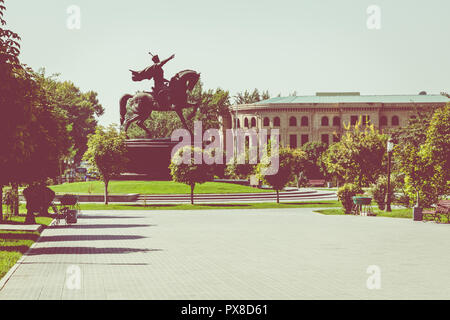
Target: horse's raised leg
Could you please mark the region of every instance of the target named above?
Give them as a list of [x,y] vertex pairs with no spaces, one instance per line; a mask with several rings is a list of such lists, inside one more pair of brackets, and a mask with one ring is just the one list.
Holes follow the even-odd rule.
[[[151,137],[151,133],[145,125],[144,121],[147,119],[142,117],[138,119],[137,125],[140,127],[146,132],[148,137]],[[151,114],[151,112],[149,115],[150,118]]]
[[187,125],[186,121],[183,114],[182,109],[178,109],[178,108],[175,110],[181,121],[186,130],[188,130],[191,135],[192,137],[193,135],[191,131]]
[[133,117],[129,118],[126,119],[124,123],[124,128],[125,134],[127,135],[127,139],[128,137],[127,132],[130,125],[137,120],[138,120],[139,116],[140,115],[134,115]]

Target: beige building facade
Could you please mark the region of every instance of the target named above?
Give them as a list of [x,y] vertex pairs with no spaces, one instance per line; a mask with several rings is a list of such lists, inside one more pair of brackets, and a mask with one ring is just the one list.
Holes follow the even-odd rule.
[[295,148],[311,141],[321,141],[328,144],[338,141],[346,126],[355,124],[359,121],[372,124],[381,131],[390,128],[394,128],[407,125],[410,118],[415,116],[417,108],[431,108],[445,105],[450,99],[442,95],[368,95],[364,96],[356,92],[349,93],[318,93],[314,96],[302,96],[278,97],[252,104],[235,105],[230,108],[230,115],[222,120],[225,129],[240,128],[245,131],[249,129],[267,129],[269,134],[272,129],[279,129],[281,145]]

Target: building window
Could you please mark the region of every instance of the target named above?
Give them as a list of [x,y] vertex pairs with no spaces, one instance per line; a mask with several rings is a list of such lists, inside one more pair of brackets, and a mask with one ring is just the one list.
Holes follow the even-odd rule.
[[398,126],[399,124],[399,117],[397,116],[393,116],[392,119],[392,126]]
[[340,134],[333,134],[333,143],[339,142],[341,137],[340,138]]
[[249,123],[248,118],[245,118],[244,121],[244,127],[247,128],[249,127]]
[[289,126],[295,127],[296,125],[297,127],[297,121],[296,117],[290,117],[289,122]]
[[263,125],[267,127],[270,126],[270,119],[267,117],[266,116],[263,120]]
[[351,125],[356,125],[358,121],[358,116],[351,116],[351,117],[350,121]]
[[297,135],[290,135],[290,148],[294,148],[293,149],[297,148]]
[[337,116],[333,118],[333,126],[338,126],[339,128],[341,124],[340,117],[337,117]]
[[380,119],[380,126],[386,126],[388,125],[388,121],[386,116],[382,116]]
[[279,117],[275,117],[274,120],[274,125],[275,127],[279,127],[280,125],[280,118]]
[[251,128],[256,127],[256,118],[253,117],[251,120],[251,127],[253,127]]
[[363,115],[362,118],[362,124],[365,125],[369,125],[370,123],[370,116],[368,115]]
[[302,134],[301,137],[301,144],[303,145],[309,142],[309,135],[307,134]]
[[309,126],[309,118],[306,116],[305,116],[301,118],[301,126]]
[[321,141],[326,144],[328,145],[329,143],[329,135],[327,134],[322,134],[321,137]]
[[322,117],[321,121],[321,125],[324,126],[329,126],[329,121],[328,117],[324,116],[325,117]]

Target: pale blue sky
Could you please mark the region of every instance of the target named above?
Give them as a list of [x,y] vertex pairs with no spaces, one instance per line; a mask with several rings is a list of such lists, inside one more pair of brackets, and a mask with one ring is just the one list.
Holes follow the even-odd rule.
[[[225,1],[207,0],[130,0],[126,1],[80,0],[6,0],[8,27],[22,35],[22,61],[34,68],[45,67],[49,73],[61,73],[61,79],[71,80],[83,89],[97,91],[107,113],[100,119],[103,125],[118,121],[118,100],[122,94],[150,88],[151,82],[132,83],[128,68],[141,69],[151,64],[148,50],[158,53],[162,59],[175,53],[177,57],[165,66],[165,77],[169,78],[180,70],[188,68],[201,72],[205,88],[226,88],[233,95],[246,89],[268,89],[271,95],[286,95],[295,90],[300,95],[312,95],[319,91],[359,91],[363,94],[415,94],[422,90],[432,93],[450,89],[450,0],[409,1],[403,0],[296,0],[258,1],[230,0]],[[67,9],[71,4],[81,7],[81,30],[70,30],[66,27]],[[381,30],[369,30],[366,25],[368,17],[366,10],[369,5],[378,5],[381,10]]]

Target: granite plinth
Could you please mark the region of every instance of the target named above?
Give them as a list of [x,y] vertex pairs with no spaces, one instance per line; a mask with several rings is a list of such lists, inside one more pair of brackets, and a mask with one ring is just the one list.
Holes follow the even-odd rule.
[[126,168],[125,173],[121,175],[118,179],[123,180],[169,180],[171,179],[169,167],[170,163],[172,150],[178,143],[177,141],[173,142],[170,138],[161,138],[159,139],[130,139],[126,141],[126,147],[128,152],[128,156],[130,160]]

